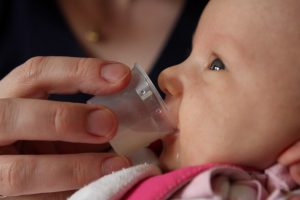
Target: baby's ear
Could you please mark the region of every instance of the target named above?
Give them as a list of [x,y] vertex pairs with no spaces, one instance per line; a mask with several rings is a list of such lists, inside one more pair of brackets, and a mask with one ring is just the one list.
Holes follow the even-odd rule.
[[[278,159],[278,162],[284,165],[299,165],[299,169],[298,171],[300,172],[300,141],[298,141],[290,147],[281,154]],[[300,179],[300,174],[299,175],[299,181]]]

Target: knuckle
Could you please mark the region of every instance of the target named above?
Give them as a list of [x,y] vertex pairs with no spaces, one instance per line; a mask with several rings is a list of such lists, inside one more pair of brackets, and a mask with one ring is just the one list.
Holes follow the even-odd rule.
[[[14,128],[15,127],[13,123],[14,122],[16,121],[16,109],[14,109],[15,105],[14,101],[11,99],[1,99],[0,102],[0,141],[3,139],[7,139],[7,134],[11,132]],[[1,138],[4,137],[6,138]]]
[[91,59],[87,58],[78,58],[76,61],[76,63],[74,67],[73,69],[72,67],[72,73],[71,71],[70,75],[77,78],[80,77],[88,77],[90,73],[89,74],[90,69],[89,65],[91,65]]
[[[21,159],[17,159],[12,162],[7,164],[2,165],[0,168],[0,176],[1,194],[4,195],[13,195],[22,194],[22,193],[28,185],[31,176],[34,170],[33,167],[32,162],[25,163],[25,161]],[[31,163],[31,165],[28,165],[28,163]]]
[[21,72],[22,70],[21,77],[21,81],[27,83],[32,83],[37,81],[41,75],[43,70],[42,69],[46,62],[47,64],[47,57],[40,56],[38,57],[34,57],[26,61],[20,68]]
[[69,111],[68,107],[67,107],[63,105],[57,105],[54,111],[52,119],[53,124],[54,132],[60,135],[68,133],[70,131],[68,131],[70,127]]
[[85,166],[84,162],[82,162],[78,160],[79,161],[74,161],[72,168],[72,180],[73,184],[79,187],[83,186],[90,182],[91,180],[90,176],[88,175],[88,171],[86,167]]

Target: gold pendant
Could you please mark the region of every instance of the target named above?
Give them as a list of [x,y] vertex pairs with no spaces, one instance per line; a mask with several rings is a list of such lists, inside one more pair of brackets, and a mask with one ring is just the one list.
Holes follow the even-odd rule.
[[99,42],[100,38],[100,34],[98,32],[91,30],[90,30],[86,32],[85,37],[86,40],[92,43],[96,43]]

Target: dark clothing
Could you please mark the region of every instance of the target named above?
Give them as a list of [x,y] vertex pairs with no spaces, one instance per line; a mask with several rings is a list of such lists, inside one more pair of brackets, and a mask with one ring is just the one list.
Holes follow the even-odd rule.
[[[30,58],[36,56],[60,56],[87,57],[87,56],[72,33],[57,5],[55,0],[0,0],[0,80],[15,67],[23,63]],[[186,0],[185,6],[177,23],[169,39],[163,49],[160,56],[155,63],[153,69],[149,75],[155,84],[159,73],[166,67],[182,62],[190,54],[192,37],[200,15],[208,0]],[[57,99],[66,101],[85,102],[90,96],[79,94],[81,95],[63,96],[52,96],[52,99]]]

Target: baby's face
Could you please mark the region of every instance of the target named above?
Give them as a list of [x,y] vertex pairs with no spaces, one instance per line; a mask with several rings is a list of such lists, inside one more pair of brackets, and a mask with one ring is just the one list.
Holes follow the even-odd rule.
[[298,10],[300,1],[296,0],[251,0],[247,1],[233,0],[211,0],[203,14],[194,37],[192,53],[186,61],[163,72],[159,78],[160,86],[167,94],[167,103],[178,125],[178,133],[164,139],[164,150],[161,156],[161,161],[168,169],[210,162],[217,162],[237,164],[259,168],[265,168],[274,163],[281,152],[300,138],[300,17]]

